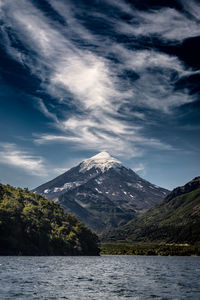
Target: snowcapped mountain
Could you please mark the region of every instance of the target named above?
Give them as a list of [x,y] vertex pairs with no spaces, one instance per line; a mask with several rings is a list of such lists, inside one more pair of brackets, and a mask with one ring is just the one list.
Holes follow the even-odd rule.
[[138,176],[132,169],[126,167],[118,160],[112,157],[106,152],[102,152],[90,158],[85,160],[78,165],[52,180],[38,187],[33,191],[41,194],[47,198],[59,203],[68,211],[77,215],[79,219],[86,223],[92,229],[98,231],[122,225],[135,217],[136,213],[144,211],[165,198],[169,191],[152,184]]
[[99,169],[103,173],[111,168],[115,168],[116,169],[121,167],[122,165],[120,161],[110,156],[110,154],[106,152],[100,152],[100,153],[88,159],[84,160],[81,164],[80,172],[82,172],[84,173],[88,171],[93,168]]

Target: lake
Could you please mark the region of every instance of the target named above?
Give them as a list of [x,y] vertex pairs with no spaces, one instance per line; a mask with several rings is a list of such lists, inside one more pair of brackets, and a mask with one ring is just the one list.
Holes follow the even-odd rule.
[[71,299],[83,300],[88,299],[106,299],[110,300],[119,299],[161,299],[165,300],[170,299],[177,300],[189,299],[200,300],[200,257],[181,257],[147,256],[111,256],[89,257],[12,257],[0,256],[0,299],[24,299],[28,300],[35,299]]

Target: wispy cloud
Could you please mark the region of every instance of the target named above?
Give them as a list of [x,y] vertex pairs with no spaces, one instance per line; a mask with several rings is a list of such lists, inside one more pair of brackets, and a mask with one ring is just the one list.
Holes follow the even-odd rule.
[[135,171],[137,173],[141,174],[143,176],[147,175],[146,174],[146,166],[142,163],[140,163],[136,165],[133,169],[133,171]]
[[199,71],[194,71],[191,69],[186,69],[179,59],[175,56],[157,52],[154,50],[130,50],[121,45],[114,45],[113,48],[114,53],[117,54],[118,59],[123,63],[123,68],[126,70],[130,70],[136,73],[138,77],[136,81],[131,83],[131,87],[128,85],[131,94],[130,103],[133,102],[136,107],[146,107],[160,111],[165,113],[169,113],[173,111],[173,109],[187,103],[193,102],[194,98],[190,95],[188,90],[184,88],[184,91],[174,91],[174,83],[182,77],[199,73]]
[[193,16],[196,20],[200,20],[200,5],[198,0],[184,1],[186,0],[179,0],[186,12]]
[[135,166],[133,170],[136,172],[143,171],[145,170],[145,167],[143,163],[138,164],[136,167]]
[[36,100],[37,105],[36,105],[37,107],[43,114],[44,115],[48,118],[50,119],[57,124],[59,123],[59,121],[55,113],[50,112],[42,99],[38,98],[33,99]]
[[[131,156],[141,156],[143,146],[158,149],[171,150],[175,148],[156,138],[145,136],[145,128],[148,123],[147,116],[141,112],[140,108],[157,111],[161,114],[173,113],[173,109],[195,100],[186,90],[174,91],[174,82],[187,74],[194,74],[192,70],[186,68],[176,56],[168,55],[154,50],[130,49],[115,41],[109,36],[102,43],[102,37],[93,33],[77,17],[77,12],[81,13],[81,8],[75,7],[74,2],[54,1],[49,1],[50,6],[65,20],[65,26],[47,16],[31,2],[26,0],[16,1],[7,0],[1,2],[2,6],[1,15],[4,21],[3,34],[8,53],[18,61],[29,68],[30,72],[39,78],[41,82],[40,88],[64,106],[73,106],[73,112],[66,114],[62,112],[62,118],[58,116],[56,109],[52,112],[48,107],[49,103],[38,97],[37,103],[38,109],[51,121],[58,131],[57,135],[48,133],[38,134],[35,140],[38,144],[54,142],[63,142],[79,149],[100,150],[107,150],[116,155],[127,154]],[[116,20],[111,18],[110,22],[115,30],[126,36],[147,36],[156,35],[161,38],[179,41],[187,37],[199,35],[199,24],[194,20],[188,19],[186,15],[173,9],[167,8],[148,12],[133,10],[131,6],[122,1],[110,0],[106,2],[129,14],[133,19],[129,22]],[[26,50],[22,51],[13,47],[7,32],[7,27],[12,28],[12,36],[20,41]],[[122,74],[131,71],[136,74],[135,80]],[[24,157],[34,165],[35,160],[24,153]],[[18,156],[23,158],[23,153]],[[107,16],[105,11],[105,21]],[[122,109],[125,105],[127,109]]]
[[46,170],[45,163],[43,158],[38,156],[35,156],[28,152],[20,149],[14,144],[10,143],[0,143],[0,163],[2,164],[6,164],[15,167],[17,167],[23,170],[30,175],[39,176],[43,176],[47,175]]
[[72,55],[69,57],[64,57],[51,76],[51,83],[55,88],[61,86],[64,90],[66,89],[72,93],[80,106],[80,109],[90,109],[97,108],[103,106],[109,109],[109,98],[111,101],[111,96],[115,97],[119,95],[119,92],[115,91],[114,84],[110,75],[108,67],[106,63],[103,59],[96,56],[94,54],[85,52],[86,53],[81,53],[77,56]]
[[127,157],[139,157],[144,154],[144,150],[151,149],[164,150],[171,151],[176,150],[174,147],[157,139],[149,138],[143,136],[140,132],[140,128],[135,128],[135,131],[130,125],[130,129],[126,128],[115,128],[107,130],[95,123],[91,125],[88,121],[74,119],[66,121],[68,122],[67,126],[71,128],[70,132],[68,129],[68,135],[48,135],[44,134],[36,136],[35,141],[37,144],[56,143],[71,143],[71,146],[77,148],[86,150],[101,151],[107,150],[112,154],[118,156],[123,156],[125,153]]
[[[190,37],[199,36],[199,24],[194,20],[190,19],[184,14],[172,8],[161,8],[163,9],[148,11],[149,12],[139,11],[134,11],[132,15],[133,17],[133,21],[128,23],[120,21],[116,23],[116,29],[122,33],[129,35],[140,36],[147,36],[156,35],[169,40],[180,41],[186,38]],[[195,7],[199,10],[199,6],[192,1],[193,5],[184,4],[190,11],[195,12]]]

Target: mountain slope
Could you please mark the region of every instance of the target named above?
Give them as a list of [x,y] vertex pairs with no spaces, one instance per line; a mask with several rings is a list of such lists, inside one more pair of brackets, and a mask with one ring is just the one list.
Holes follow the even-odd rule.
[[136,173],[122,165],[120,161],[112,157],[106,152],[102,152],[80,163],[80,164],[54,179],[38,187],[34,191],[61,204],[64,209],[75,214],[92,229],[99,232],[107,228],[113,228],[124,224],[134,218],[137,212],[141,212],[151,207],[155,204],[163,199],[168,193],[168,191],[152,184],[139,177]]
[[105,233],[103,238],[106,240],[116,240],[139,241],[160,241],[180,243],[194,243],[200,240],[200,177],[196,177],[184,186],[176,188],[166,197],[164,201],[156,205],[144,214],[140,216],[137,220],[133,220],[124,226],[110,232]]
[[97,236],[93,233],[82,223],[77,220],[75,216],[65,213],[61,207],[53,202],[46,199],[40,195],[19,188],[17,189],[7,184],[7,186],[0,184],[0,255],[84,255],[98,255],[99,253]]

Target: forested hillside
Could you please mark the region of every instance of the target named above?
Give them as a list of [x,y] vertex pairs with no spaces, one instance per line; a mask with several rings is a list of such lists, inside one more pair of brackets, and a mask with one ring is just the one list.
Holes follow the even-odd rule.
[[193,244],[200,241],[200,177],[196,177],[185,185],[175,189],[168,195],[164,201],[156,205],[138,218],[121,227],[110,232],[105,233],[103,239],[113,241],[127,241],[150,242],[159,242],[188,243]]
[[98,237],[93,233],[81,222],[79,222],[75,216],[64,212],[60,205],[56,204],[52,201],[46,199],[40,195],[28,191],[27,189],[15,188],[9,185],[0,184],[0,254],[3,255],[99,255],[98,241]]

